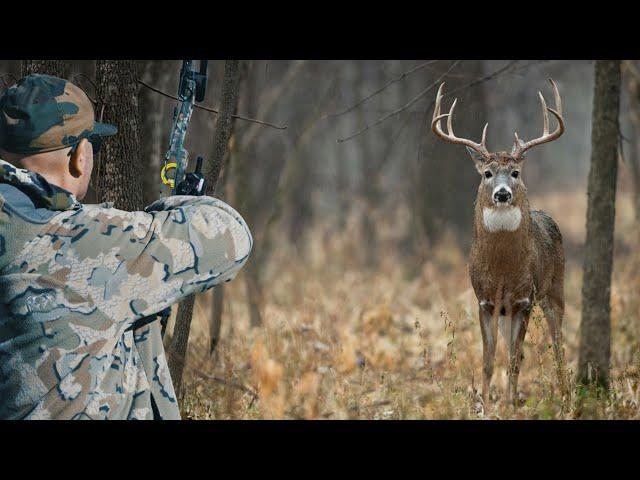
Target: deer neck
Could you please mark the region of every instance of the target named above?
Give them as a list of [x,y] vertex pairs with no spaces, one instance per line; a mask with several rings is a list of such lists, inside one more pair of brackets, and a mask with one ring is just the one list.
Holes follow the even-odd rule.
[[476,201],[473,250],[475,258],[495,271],[507,274],[513,270],[514,274],[527,260],[532,249],[531,224],[528,201],[524,199],[516,205],[498,207],[490,203]]

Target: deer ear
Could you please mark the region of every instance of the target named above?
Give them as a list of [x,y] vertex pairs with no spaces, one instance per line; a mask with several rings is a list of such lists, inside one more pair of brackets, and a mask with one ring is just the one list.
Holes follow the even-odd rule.
[[465,148],[471,157],[479,173],[483,173],[484,167],[483,169],[485,159],[483,156],[471,148],[466,146]]

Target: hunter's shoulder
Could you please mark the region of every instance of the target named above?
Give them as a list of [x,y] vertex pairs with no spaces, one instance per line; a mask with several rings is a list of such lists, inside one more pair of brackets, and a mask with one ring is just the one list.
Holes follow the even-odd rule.
[[4,222],[21,220],[29,223],[42,224],[46,223],[59,212],[49,209],[37,206],[31,198],[21,190],[10,184],[0,183],[0,211],[4,212]]

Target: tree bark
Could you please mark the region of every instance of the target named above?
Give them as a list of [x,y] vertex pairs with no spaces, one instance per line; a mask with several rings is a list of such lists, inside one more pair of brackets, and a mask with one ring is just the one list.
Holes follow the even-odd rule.
[[[215,191],[231,133],[234,120],[232,116],[236,109],[239,87],[239,60],[226,60],[225,65],[225,72],[222,86],[220,111],[214,136],[214,153],[205,175],[206,181],[205,194],[212,195]],[[181,302],[178,311],[171,344],[168,363],[176,394],[180,398],[182,387],[182,376],[185,363],[195,296],[193,295]]]
[[116,125],[118,129],[118,134],[105,140],[96,163],[96,171],[93,177],[98,200],[112,202],[116,208],[131,211],[141,210],[144,206],[141,183],[143,176],[140,159],[139,124],[137,70],[136,60],[97,60],[96,65],[96,80],[100,102],[99,111],[103,112],[102,121]]
[[621,76],[621,61],[600,60],[595,63],[595,87],[592,120],[592,144],[591,163],[588,182],[588,205],[586,223],[586,251],[583,268],[582,305],[582,316],[580,328],[580,347],[577,380],[583,384],[595,384],[607,388],[609,383],[610,346],[611,340],[610,305],[614,231],[616,186],[618,165],[620,88]]
[[22,75],[25,76],[31,74],[45,74],[67,79],[71,72],[71,62],[66,60],[24,60],[22,64]]
[[[217,358],[217,353],[216,348],[219,342],[222,323],[222,318],[224,310],[224,291],[225,293],[224,283],[216,287],[213,292],[212,309],[210,328],[210,341],[209,352],[213,357],[214,363]],[[229,147],[225,159],[224,165],[222,169],[221,176],[214,193],[217,198],[226,199],[226,187],[229,176],[229,171],[231,163],[231,158],[236,156],[237,143],[234,138],[235,123],[234,121],[229,143]],[[238,98],[236,98],[236,114],[237,110]],[[242,78],[242,67],[240,75]]]

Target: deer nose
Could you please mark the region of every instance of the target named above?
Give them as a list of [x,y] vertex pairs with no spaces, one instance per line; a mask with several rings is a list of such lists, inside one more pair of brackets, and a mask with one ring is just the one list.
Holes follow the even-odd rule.
[[512,197],[512,194],[505,188],[503,187],[494,193],[494,200],[497,202],[501,203],[510,201]]

